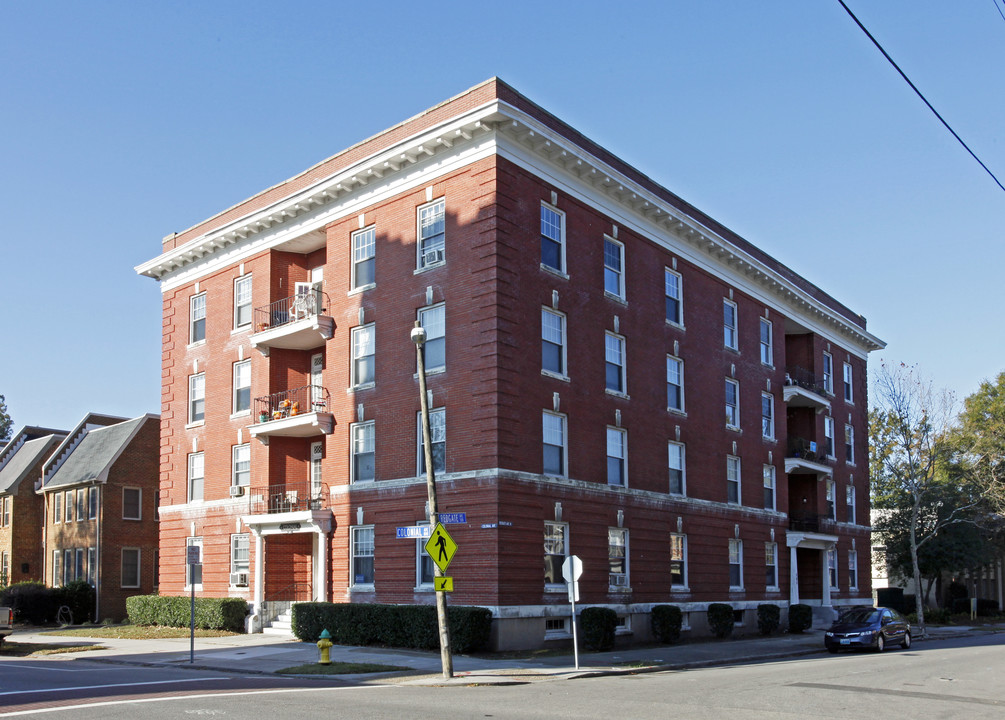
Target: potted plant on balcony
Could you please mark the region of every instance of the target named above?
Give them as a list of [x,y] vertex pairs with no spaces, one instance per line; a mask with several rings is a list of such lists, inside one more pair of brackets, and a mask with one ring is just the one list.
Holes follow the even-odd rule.
[[268,413],[265,411],[261,411],[259,414],[259,423],[263,423],[268,421],[269,417]]

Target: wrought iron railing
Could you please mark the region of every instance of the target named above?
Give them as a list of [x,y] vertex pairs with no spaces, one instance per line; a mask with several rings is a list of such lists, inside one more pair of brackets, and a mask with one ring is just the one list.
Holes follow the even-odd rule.
[[272,514],[324,509],[329,507],[329,489],[327,483],[315,483],[307,481],[300,481],[271,485],[266,488],[253,489],[249,491],[250,514]]
[[790,436],[787,441],[787,450],[786,457],[795,458],[800,458],[814,462],[824,464],[831,464],[831,458],[827,452],[828,449],[826,441],[822,443],[818,443],[814,441],[809,441],[802,437]]
[[254,315],[254,325],[257,332],[280,327],[289,323],[325,313],[330,306],[329,296],[321,290],[311,290],[310,292],[300,293],[274,302],[266,306],[255,308]]
[[298,388],[279,392],[256,398],[254,402],[254,416],[258,423],[262,423],[315,412],[329,412],[330,406],[330,394],[325,387],[317,385],[308,385]]
[[801,387],[822,396],[827,394],[823,381],[810,371],[805,368],[798,366],[787,366],[786,370],[785,385],[793,385]]
[[832,519],[825,515],[807,513],[791,514],[789,520],[789,529],[797,531],[810,532],[814,532],[819,531],[822,523]]

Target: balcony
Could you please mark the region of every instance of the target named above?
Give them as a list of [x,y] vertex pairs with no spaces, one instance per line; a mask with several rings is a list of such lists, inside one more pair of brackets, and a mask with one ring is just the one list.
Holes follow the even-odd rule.
[[832,459],[828,457],[823,447],[818,447],[817,443],[798,437],[789,437],[788,442],[785,463],[785,473],[790,474],[811,474],[831,476],[833,471],[830,465]]
[[297,437],[312,437],[331,433],[335,423],[331,408],[329,391],[321,386],[309,385],[299,388],[272,394],[254,399],[253,412],[254,424],[249,427],[250,436],[267,444],[270,436]]
[[816,533],[820,532],[821,528],[825,523],[828,523],[833,519],[825,515],[806,513],[790,514],[789,523],[789,529],[795,531]]
[[330,307],[330,299],[326,293],[311,288],[263,307],[254,308],[254,331],[250,338],[252,346],[268,356],[270,348],[308,350],[320,347],[333,336],[335,324],[333,318],[326,314]]
[[804,368],[793,366],[786,368],[785,384],[783,388],[783,399],[789,407],[808,407],[814,409],[818,414],[831,408],[829,397],[823,385],[814,374]]
[[295,513],[329,509],[329,489],[327,484],[303,481],[272,485],[265,488],[252,488],[249,492],[249,510],[251,515],[269,515],[285,513]]

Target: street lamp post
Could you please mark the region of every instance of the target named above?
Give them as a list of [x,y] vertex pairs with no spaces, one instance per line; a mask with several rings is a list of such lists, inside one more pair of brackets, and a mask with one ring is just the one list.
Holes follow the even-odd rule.
[[[438,510],[433,460],[430,422],[423,351],[427,335],[417,320],[410,336],[416,347],[423,437],[423,449],[425,462],[428,500],[431,526],[435,527],[438,522]],[[441,654],[442,674],[445,679],[453,678],[453,671],[445,592],[436,591],[435,595]],[[438,565],[434,565],[434,576],[440,578],[443,574]]]

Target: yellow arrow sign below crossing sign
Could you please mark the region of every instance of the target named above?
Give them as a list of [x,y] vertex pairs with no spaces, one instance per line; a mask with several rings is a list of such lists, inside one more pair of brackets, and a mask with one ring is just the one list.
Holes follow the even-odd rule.
[[424,546],[424,549],[441,571],[445,572],[457,550],[456,544],[441,523],[437,523]]
[[442,576],[434,578],[434,589],[438,592],[453,592],[453,577]]

